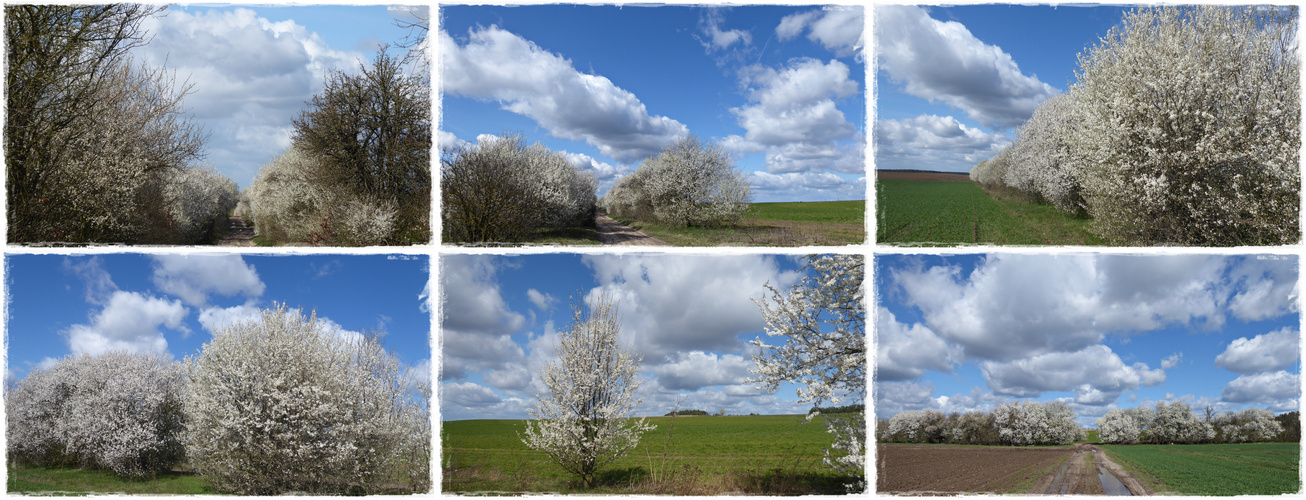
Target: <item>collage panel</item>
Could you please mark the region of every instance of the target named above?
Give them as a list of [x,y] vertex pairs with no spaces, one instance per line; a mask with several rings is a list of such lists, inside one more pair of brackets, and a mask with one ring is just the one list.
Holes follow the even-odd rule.
[[875,5],[875,144],[877,244],[897,246],[1001,245],[1006,246],[1233,247],[1298,245],[1301,241],[1301,134],[1299,13],[1295,5],[1020,5],[984,4],[951,6]]
[[866,244],[866,63],[862,54],[865,9],[859,5],[738,6],[642,5],[442,5],[439,12],[441,118],[438,142],[441,152],[441,242],[457,246],[592,245],[797,247],[862,245]]
[[5,9],[8,56],[4,147],[8,243],[25,245],[326,246],[407,246],[431,243],[431,57],[426,41],[432,6],[260,5],[148,5],[120,3],[96,5],[15,5]]
[[432,493],[430,258],[411,255],[332,255],[138,254],[42,255],[6,254],[8,300],[5,396],[8,493],[34,494],[111,492],[159,495],[403,494]]
[[897,495],[985,492],[996,494],[1215,495],[1280,495],[1300,492],[1301,326],[1298,254],[1024,254],[991,252],[976,254],[876,254],[875,259],[876,358],[874,382],[876,493]]
[[864,470],[866,362],[863,255],[831,254],[806,256],[765,254],[711,255],[634,253],[581,255],[567,253],[514,255],[440,255],[441,335],[439,386],[441,492],[455,494],[503,492],[620,495],[837,494],[866,492]]

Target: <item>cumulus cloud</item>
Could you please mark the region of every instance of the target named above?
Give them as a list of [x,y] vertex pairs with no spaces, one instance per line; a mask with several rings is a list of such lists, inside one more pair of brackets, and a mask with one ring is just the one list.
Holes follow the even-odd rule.
[[525,367],[517,364],[507,365],[501,369],[489,371],[484,377],[486,382],[495,387],[507,390],[524,390],[529,386],[532,380],[533,376]]
[[169,9],[167,15],[148,18],[141,27],[153,36],[152,42],[135,51],[146,63],[177,70],[179,80],[195,84],[195,93],[186,99],[188,108],[210,133],[209,160],[241,185],[248,185],[262,163],[290,144],[291,121],[314,94],[323,88],[322,77],[330,70],[356,71],[359,60],[366,61],[362,53],[338,50],[329,46],[322,37],[293,21],[271,22],[248,9],[239,8],[228,11]]
[[921,382],[913,381],[899,381],[895,382],[876,382],[875,387],[875,407],[877,415],[886,418],[906,410],[916,410],[929,407],[937,401],[932,398],[934,387],[932,383],[928,381]]
[[616,301],[623,316],[622,335],[648,359],[655,359],[676,352],[697,350],[707,352],[736,350],[743,345],[738,337],[742,333],[762,330],[762,316],[750,297],[762,297],[767,292],[763,286],[767,282],[783,291],[800,277],[797,272],[781,272],[773,257],[752,255],[712,256],[666,255],[628,255],[586,255],[582,261],[593,270],[600,286],[587,294],[587,301],[606,292]]
[[1161,361],[1161,369],[1169,369],[1179,364],[1179,363],[1182,358],[1182,353],[1176,353],[1166,358]]
[[206,308],[201,311],[198,320],[203,328],[212,334],[216,334],[223,329],[237,324],[257,321],[261,320],[261,309],[253,305],[240,305],[226,308],[213,307]]
[[707,8],[700,22],[699,30],[703,37],[699,39],[709,53],[727,49],[736,44],[743,46],[751,45],[752,39],[752,34],[745,30],[733,29],[723,29],[724,17],[719,8]]
[[265,288],[253,266],[246,264],[239,255],[155,255],[151,280],[160,291],[180,298],[189,305],[200,307],[206,305],[210,294],[229,296],[243,295],[251,300],[263,295]]
[[525,319],[522,315],[510,310],[501,295],[499,285],[493,281],[497,271],[493,264],[493,257],[469,255],[442,255],[440,279],[441,283],[442,319],[442,329],[470,332],[491,336],[503,335],[518,331],[523,327]]
[[1222,397],[1224,401],[1234,403],[1268,403],[1272,404],[1278,401],[1289,399],[1295,399],[1300,397],[1300,376],[1282,370],[1275,372],[1241,376],[1230,382],[1222,391]]
[[1141,386],[1152,386],[1165,382],[1164,370],[1150,368],[1144,363],[1125,364],[1108,346],[1095,345],[1073,352],[1054,352],[1006,362],[985,361],[980,363],[981,373],[996,394],[1020,397],[1038,397],[1044,392],[1057,391],[1076,391],[1075,402],[1082,404],[1105,404],[1113,401],[1124,391],[1137,389]]
[[113,351],[124,351],[140,353],[167,353],[167,341],[159,328],[163,327],[180,332],[187,332],[182,322],[188,313],[187,308],[178,300],[171,301],[134,292],[115,291],[109,297],[101,310],[91,316],[89,325],[75,324],[63,333],[73,354],[86,354],[94,356]]
[[773,174],[768,172],[751,172],[749,176],[749,182],[758,199],[773,197],[778,200],[807,199],[818,201],[864,199],[866,195],[866,180],[864,176],[853,179],[848,179],[829,172],[812,172]]
[[780,41],[786,41],[796,37],[806,30],[808,39],[823,46],[840,57],[854,55],[861,50],[863,43],[863,10],[861,6],[834,6],[821,10],[814,10],[797,13],[785,16],[775,30],[777,36]]
[[1011,56],[998,47],[986,44],[977,38],[961,23],[934,20],[922,7],[881,5],[876,7],[876,27],[879,68],[887,73],[891,81],[903,85],[903,90],[909,94],[959,109],[985,127],[1006,128],[1017,126],[1029,118],[1040,103],[1059,93],[1057,89],[1039,80],[1036,76],[1023,74]]
[[441,406],[451,403],[456,405],[470,407],[481,407],[498,403],[500,399],[494,392],[487,388],[471,382],[448,382],[440,384],[440,394]]
[[527,290],[528,299],[539,309],[548,311],[557,300],[557,299],[546,293],[539,292],[538,290],[532,288]]
[[63,264],[66,269],[84,281],[86,285],[85,297],[88,303],[98,305],[104,305],[107,300],[118,288],[107,271],[101,265],[100,257],[91,257],[77,262],[70,258],[65,258]]
[[882,306],[877,312],[876,335],[877,342],[876,355],[876,371],[875,375],[878,380],[893,381],[919,378],[928,370],[943,372],[950,372],[960,357],[959,350],[949,345],[922,324],[917,323],[909,326],[899,322],[892,312]]
[[1222,353],[1216,357],[1215,362],[1217,366],[1236,373],[1251,374],[1276,370],[1288,367],[1296,363],[1300,355],[1300,332],[1289,326],[1248,339],[1244,337],[1232,341]]
[[1230,311],[1235,317],[1247,321],[1257,321],[1280,316],[1297,311],[1297,259],[1280,256],[1252,256],[1244,259],[1230,271],[1230,279],[1235,290],[1229,305]]
[[444,92],[459,96],[500,103],[503,109],[531,118],[556,137],[572,140],[582,140],[599,149],[603,155],[625,162],[634,162],[658,153],[662,147],[690,131],[685,125],[673,119],[649,114],[644,104],[632,93],[619,87],[606,77],[579,73],[569,60],[542,48],[518,35],[493,26],[470,29],[465,43],[461,44],[443,30],[437,34],[441,61],[441,80]]
[[653,368],[652,372],[657,375],[657,382],[662,388],[675,391],[688,390],[696,390],[708,386],[739,385],[750,376],[750,369],[755,366],[751,358],[746,359],[742,355],[707,353],[700,351],[690,351],[670,356],[666,363]]
[[875,121],[876,169],[909,169],[928,164],[933,169],[944,171],[966,172],[981,161],[992,157],[996,152],[1012,143],[1012,139],[1003,133],[987,133],[978,128],[969,127],[950,116],[923,115],[908,119],[885,119]]
[[1019,359],[1052,352],[1073,352],[1098,343],[1108,334],[1154,330],[1165,326],[1217,327],[1224,322],[1223,298],[1211,284],[1219,282],[1226,263],[1222,257],[1175,255],[1158,256],[990,255],[966,276],[955,266],[908,266],[890,271],[892,282],[904,292],[908,303],[922,310],[925,325],[945,340],[959,345],[967,357],[997,360]]
[[752,104],[730,110],[739,118],[739,125],[747,130],[746,139],[768,146],[781,145],[794,142],[820,143],[851,137],[855,130],[836,107],[833,99],[851,96],[859,91],[859,84],[849,78],[850,68],[836,59],[826,63],[810,58],[798,58],[790,61],[788,67],[780,69],[752,66],[741,71],[741,85],[748,89],[749,98]]

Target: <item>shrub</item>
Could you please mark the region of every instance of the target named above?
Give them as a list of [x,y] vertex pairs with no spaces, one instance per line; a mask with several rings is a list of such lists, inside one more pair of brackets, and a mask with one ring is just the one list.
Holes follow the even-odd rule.
[[703,143],[696,136],[690,135],[679,139],[665,148],[660,154],[645,161],[634,174],[616,183],[604,208],[618,215],[659,222],[671,226],[711,226],[736,223],[748,207],[749,189],[746,179],[729,156],[720,145]]
[[389,483],[401,481],[403,491],[426,491],[430,465],[415,458],[430,437],[424,401],[407,397],[397,360],[382,348],[378,339],[343,334],[310,316],[281,306],[261,312],[259,320],[239,323],[220,330],[199,354],[185,360],[190,383],[184,409],[190,421],[183,435],[191,465],[221,490],[240,494],[321,493],[376,493],[396,488]]
[[1279,244],[1299,241],[1300,123],[1299,80],[1295,38],[1297,12],[1253,7],[1196,6],[1137,9],[1080,59],[1077,89],[1085,106],[1085,124],[1072,138],[1085,166],[1085,196],[1102,230],[1109,236],[1128,242],[1222,245]]
[[1003,442],[1019,446],[1028,445],[1048,445],[1071,444],[1083,438],[1082,429],[1078,426],[1074,412],[1065,402],[1053,401],[1044,403],[1023,401],[1000,405],[993,413],[995,422],[1000,438]]
[[446,151],[442,156],[442,237],[447,242],[508,242],[524,240],[537,229],[592,225],[595,211],[597,182],[593,176],[578,170],[568,162],[565,156],[551,151],[539,144],[527,147],[520,135],[503,135],[462,149]]
[[133,478],[147,477],[166,471],[184,459],[184,451],[178,437],[185,425],[182,412],[183,378],[181,364],[156,354],[136,354],[114,352],[95,357],[83,355],[64,358],[50,368],[34,370],[6,396],[8,455],[17,462],[43,466],[75,465],[108,469],[121,476]]

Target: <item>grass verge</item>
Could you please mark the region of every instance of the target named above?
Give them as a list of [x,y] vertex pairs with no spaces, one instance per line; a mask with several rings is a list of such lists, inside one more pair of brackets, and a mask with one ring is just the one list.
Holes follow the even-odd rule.
[[1172,492],[1188,495],[1277,495],[1297,492],[1302,488],[1299,473],[1300,443],[1257,443],[1251,444],[1159,445],[1101,445],[1114,460],[1157,492]]
[[190,495],[217,494],[210,484],[200,476],[194,474],[175,472],[160,475],[153,479],[139,480],[124,480],[108,471],[75,469],[54,469],[10,465],[8,469],[7,492],[11,494],[38,493],[42,495],[52,495],[79,496],[93,494],[110,494],[114,493],[129,494]]
[[1068,216],[1051,205],[1011,198],[998,199],[990,196],[973,182],[949,182],[895,179],[880,179],[876,181],[877,199],[877,242],[882,243],[915,246],[982,244],[1015,245],[1105,245],[1105,241],[1090,231],[1091,219]]

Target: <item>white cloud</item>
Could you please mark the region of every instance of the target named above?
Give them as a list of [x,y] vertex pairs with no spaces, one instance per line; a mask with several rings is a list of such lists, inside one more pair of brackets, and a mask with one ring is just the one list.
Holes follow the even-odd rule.
[[756,193],[755,198],[758,202],[767,197],[779,200],[807,199],[814,200],[842,200],[865,199],[866,193],[866,180],[864,176],[851,180],[829,172],[812,172],[773,174],[768,172],[752,172],[749,176],[750,185]]
[[1272,404],[1280,400],[1300,398],[1300,375],[1281,370],[1281,371],[1241,376],[1230,382],[1223,390],[1222,397],[1224,401],[1234,403],[1268,403]]
[[707,38],[702,43],[709,53],[720,50],[724,50],[737,43],[742,46],[750,45],[752,40],[751,33],[745,30],[732,29],[728,30],[721,28],[724,20],[719,8],[707,8],[703,18],[700,22],[700,32]]
[[441,297],[442,329],[471,332],[489,336],[505,335],[517,331],[523,327],[525,319],[522,315],[510,310],[501,295],[499,287],[494,281],[494,276],[497,271],[492,264],[492,257],[467,255],[447,255],[441,257]]
[[923,115],[908,119],[885,119],[875,121],[876,169],[912,169],[927,165],[933,170],[961,172],[968,171],[981,161],[992,157],[996,152],[1012,143],[1012,139],[1003,133],[988,133],[973,127],[969,127],[950,116]]
[[688,351],[669,356],[667,362],[652,369],[653,373],[657,375],[657,382],[662,388],[673,391],[696,390],[708,386],[739,385],[750,376],[750,371],[755,365],[752,359],[735,354],[724,354],[719,356],[715,353],[707,353],[700,351]]
[[160,291],[179,297],[188,304],[199,307],[206,305],[208,301],[208,295],[214,293],[225,296],[243,295],[250,299],[255,299],[263,294],[265,287],[254,268],[244,262],[240,255],[155,255],[152,281]]
[[875,334],[877,339],[875,376],[879,380],[891,381],[913,379],[923,376],[926,370],[942,372],[951,372],[960,358],[960,350],[949,345],[926,327],[918,323],[909,326],[899,322],[891,311],[882,307],[878,309]]
[[144,61],[156,66],[164,65],[177,71],[178,80],[195,84],[195,93],[185,100],[188,108],[210,133],[209,160],[241,185],[248,185],[261,164],[289,145],[291,121],[315,92],[323,88],[322,77],[331,69],[354,71],[359,60],[367,60],[361,53],[337,50],[328,46],[321,37],[293,21],[271,22],[248,9],[238,8],[230,11],[169,9],[167,15],[146,19],[141,27],[153,36],[152,42],[136,51]]
[[189,310],[179,301],[170,301],[133,292],[115,291],[109,297],[102,310],[92,316],[89,325],[75,324],[63,333],[73,354],[88,354],[94,356],[113,351],[123,351],[143,353],[167,353],[167,342],[159,327],[163,327],[180,332],[186,332],[183,321]]
[[529,386],[534,376],[524,367],[518,364],[505,365],[502,369],[488,371],[484,376],[485,381],[491,385],[498,388],[508,390],[524,390]]
[[1060,92],[1032,75],[1024,75],[1010,55],[998,47],[986,44],[978,39],[962,24],[955,22],[944,22],[933,19],[921,7],[880,5],[876,7],[876,26],[879,69],[888,73],[891,81],[902,84],[908,94],[962,110],[985,127],[1006,128],[1017,126],[1029,118],[1040,103]]
[[890,271],[892,282],[906,293],[907,304],[920,308],[926,326],[945,340],[959,345],[967,357],[997,360],[1020,359],[1051,352],[1073,352],[1098,343],[1109,333],[1148,331],[1168,326],[1219,327],[1225,319],[1221,304],[1225,299],[1212,284],[1219,282],[1226,262],[1220,257],[1177,255],[1158,256],[990,255],[965,277],[957,266],[937,266],[926,269],[906,267]]
[[107,271],[101,267],[100,257],[91,257],[79,262],[73,262],[71,258],[65,258],[64,263],[65,268],[81,278],[86,284],[86,301],[91,304],[104,305],[108,299],[118,288]]
[[855,129],[835,106],[834,99],[851,96],[859,92],[859,84],[849,78],[850,68],[840,61],[832,60],[826,63],[810,58],[799,58],[790,61],[789,66],[779,70],[758,66],[752,66],[741,71],[741,86],[747,87],[751,105],[730,109],[739,119],[739,125],[747,130],[745,138],[763,145],[774,146],[795,142],[824,143],[853,136]]
[[527,290],[527,295],[532,304],[535,305],[538,309],[548,311],[557,300],[556,298],[546,293],[539,292],[538,290],[532,288]]
[[923,409],[931,406],[936,400],[932,398],[934,387],[931,382],[901,381],[897,382],[875,382],[875,410],[877,415],[887,418],[902,411]]
[[856,54],[862,49],[864,27],[863,10],[861,6],[836,6],[820,10],[806,11],[785,16],[775,30],[780,41],[787,41],[801,34],[805,29],[809,30],[807,38],[842,57]]
[[1053,352],[1007,362],[984,361],[980,363],[981,372],[991,388],[997,394],[1021,397],[1036,397],[1045,392],[1058,391],[1075,391],[1077,404],[1103,404],[1111,402],[1124,391],[1135,390],[1141,386],[1154,386],[1165,381],[1164,370],[1150,368],[1142,362],[1127,366],[1108,346],[1095,345],[1073,352]]
[[577,72],[569,60],[543,49],[518,35],[494,26],[470,30],[465,44],[459,45],[449,34],[442,31],[438,33],[443,91],[458,96],[497,102],[506,110],[531,118],[556,137],[573,140],[582,140],[599,149],[603,155],[625,162],[633,162],[655,154],[677,137],[687,135],[689,131],[685,125],[671,118],[650,115],[645,106],[634,94],[621,88],[605,77]]
[[607,292],[615,300],[623,317],[622,335],[650,360],[676,352],[695,350],[704,351],[735,351],[743,345],[738,337],[742,333],[761,330],[764,326],[759,308],[749,297],[763,297],[766,293],[763,285],[767,282],[781,290],[787,289],[800,276],[795,272],[781,272],[772,257],[752,255],[712,256],[666,255],[586,255],[582,261],[594,270],[596,279],[602,285],[588,293],[587,300]]
[[1224,351],[1215,358],[1215,365],[1233,372],[1243,374],[1251,374],[1276,370],[1288,367],[1296,363],[1300,355],[1300,333],[1295,329],[1287,326],[1277,330],[1248,339],[1244,337],[1232,341]]
[[1278,256],[1248,256],[1232,269],[1230,275],[1236,290],[1230,301],[1229,307],[1234,316],[1245,321],[1258,321],[1284,315],[1297,310],[1297,259]]
[[1161,369],[1169,369],[1179,364],[1179,363],[1182,358],[1182,353],[1176,353],[1166,358],[1161,361]]
[[442,407],[450,403],[461,406],[476,407],[481,407],[499,403],[500,399],[494,392],[487,388],[471,382],[448,382],[440,384],[440,403]]
[[211,334],[215,334],[223,329],[241,323],[253,322],[261,320],[261,309],[253,305],[240,305],[226,308],[212,307],[203,309],[200,313],[198,320],[202,327]]

